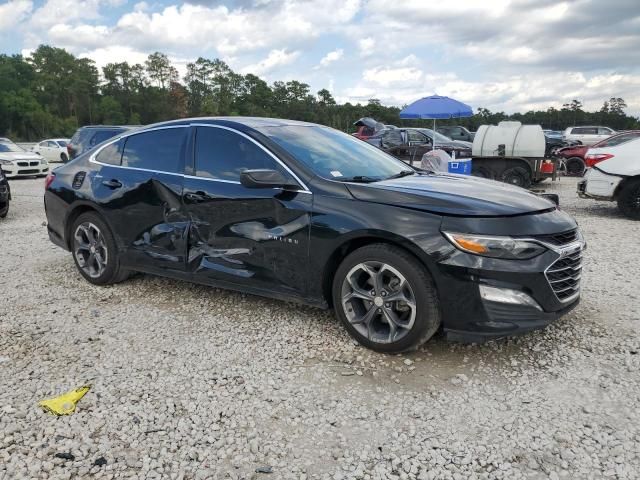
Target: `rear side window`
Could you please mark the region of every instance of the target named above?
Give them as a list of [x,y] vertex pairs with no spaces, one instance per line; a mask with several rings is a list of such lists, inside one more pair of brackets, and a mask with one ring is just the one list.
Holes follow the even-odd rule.
[[274,169],[284,173],[284,171],[274,159],[254,143],[239,134],[224,129],[212,127],[197,127],[195,143],[195,167],[197,176],[208,178],[233,181],[239,181],[241,171],[249,169]]
[[107,164],[114,165],[121,165],[122,149],[123,141],[121,140],[114,143],[108,145],[101,150],[96,156],[96,161]]
[[166,128],[158,130],[144,132],[126,137],[122,158],[122,166],[172,173],[182,173],[183,169],[182,162],[182,155],[187,128]]

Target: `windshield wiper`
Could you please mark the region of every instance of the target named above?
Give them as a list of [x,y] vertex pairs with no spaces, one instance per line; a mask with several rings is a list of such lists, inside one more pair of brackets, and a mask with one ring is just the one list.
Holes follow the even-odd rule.
[[385,179],[386,180],[390,179],[394,179],[403,177],[415,174],[416,172],[413,170],[403,170],[396,174],[390,176]]
[[380,181],[380,179],[378,178],[371,177],[367,176],[359,175],[358,176],[346,177],[342,177],[335,180],[346,182],[366,183],[370,183]]

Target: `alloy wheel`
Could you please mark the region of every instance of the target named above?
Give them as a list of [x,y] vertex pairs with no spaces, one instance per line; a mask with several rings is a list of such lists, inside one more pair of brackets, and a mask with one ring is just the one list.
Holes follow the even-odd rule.
[[416,317],[416,301],[412,287],[406,279],[397,269],[385,263],[373,261],[369,261],[358,264],[351,269],[343,281],[341,292],[342,307],[349,322],[361,335],[376,343],[388,343],[397,342],[407,335],[414,325]]
[[103,274],[107,266],[108,258],[108,253],[105,239],[97,226],[90,222],[85,222],[78,225],[74,234],[74,255],[78,264],[83,271],[92,278],[98,278]]

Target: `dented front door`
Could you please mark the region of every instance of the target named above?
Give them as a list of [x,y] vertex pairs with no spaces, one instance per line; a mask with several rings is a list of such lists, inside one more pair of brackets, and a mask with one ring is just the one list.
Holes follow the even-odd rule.
[[275,290],[288,295],[304,296],[308,262],[308,243],[312,196],[309,192],[290,192],[277,189],[247,189],[239,183],[192,177],[186,177],[183,196],[184,206],[190,221],[188,245],[187,266],[197,280],[206,283],[226,283],[261,289]]

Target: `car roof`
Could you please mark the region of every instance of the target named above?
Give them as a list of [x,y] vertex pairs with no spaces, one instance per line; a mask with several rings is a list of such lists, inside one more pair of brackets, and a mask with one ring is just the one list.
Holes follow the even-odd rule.
[[159,128],[157,127],[189,123],[218,124],[234,124],[257,129],[262,127],[281,126],[324,126],[317,124],[295,120],[261,117],[222,116],[218,117],[197,117],[180,119],[148,125],[143,129],[150,128]]

